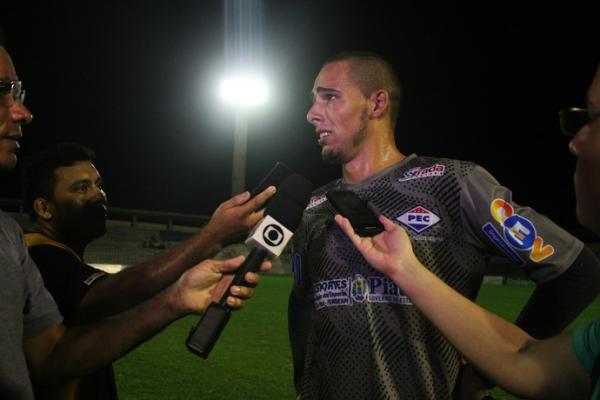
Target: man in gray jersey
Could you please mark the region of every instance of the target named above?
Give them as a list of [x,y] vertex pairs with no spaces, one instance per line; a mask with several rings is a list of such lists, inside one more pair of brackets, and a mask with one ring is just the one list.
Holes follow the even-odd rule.
[[335,211],[324,195],[331,190],[351,190],[385,216],[407,229],[417,258],[434,273],[465,296],[474,299],[480,286],[488,258],[497,253],[512,259],[538,286],[516,322],[534,337],[547,337],[560,331],[595,297],[600,287],[600,265],[594,254],[578,240],[532,209],[513,203],[511,191],[502,186],[483,168],[470,162],[402,154],[395,144],[394,131],[400,96],[398,80],[390,64],[375,54],[354,52],[340,54],[326,61],[313,85],[313,102],[306,119],[315,127],[324,160],[342,164],[342,178],[315,191],[295,238],[294,270],[295,282],[290,298],[289,323],[297,390],[301,399],[445,399],[450,397],[477,398],[485,395],[483,383],[469,367],[459,376],[459,354],[412,304],[410,300],[393,282],[368,264],[333,220]]

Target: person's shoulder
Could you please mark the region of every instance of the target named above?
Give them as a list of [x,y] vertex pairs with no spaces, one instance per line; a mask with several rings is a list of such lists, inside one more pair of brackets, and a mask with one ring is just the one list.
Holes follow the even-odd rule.
[[318,206],[319,206],[327,201],[326,195],[328,191],[334,190],[339,188],[341,183],[341,179],[339,178],[332,181],[314,190],[311,195],[309,202],[305,210],[306,211],[310,210]]
[[74,267],[79,268],[85,265],[80,259],[67,250],[60,247],[44,244],[30,246],[28,249],[31,257],[41,270],[48,268],[55,269],[58,267],[63,268],[70,268]]
[[411,179],[415,176],[428,176],[432,175],[439,176],[448,176],[453,175],[459,177],[464,177],[468,175],[475,169],[479,167],[476,163],[472,161],[441,157],[417,155],[410,155],[405,161],[398,166],[404,170],[404,179]]
[[0,232],[3,237],[8,238],[19,238],[20,241],[22,236],[22,231],[21,227],[16,220],[6,213],[0,209]]

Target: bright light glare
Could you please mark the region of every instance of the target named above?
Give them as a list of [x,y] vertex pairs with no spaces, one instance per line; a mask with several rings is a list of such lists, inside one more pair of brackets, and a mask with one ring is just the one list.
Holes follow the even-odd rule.
[[265,81],[257,77],[241,76],[225,79],[221,83],[219,89],[220,95],[223,100],[228,103],[240,106],[252,106],[262,104],[266,102],[268,95],[268,89]]

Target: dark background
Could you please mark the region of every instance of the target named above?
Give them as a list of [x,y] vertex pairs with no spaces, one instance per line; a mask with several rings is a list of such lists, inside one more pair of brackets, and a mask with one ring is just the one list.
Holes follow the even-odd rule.
[[[568,228],[575,227],[572,181],[574,161],[567,148],[568,139],[559,133],[557,111],[565,106],[584,105],[584,95],[599,59],[600,25],[596,12],[587,7],[593,2],[563,1],[533,9],[499,2],[479,6],[457,1],[263,1],[264,56],[272,86],[270,105],[250,113],[246,186],[253,187],[278,159],[319,186],[339,176],[339,166],[323,164],[312,127],[304,119],[310,103],[308,94],[323,59],[339,51],[353,49],[380,52],[394,64],[403,82],[403,101],[396,136],[401,152],[473,160],[488,169],[500,182],[513,190],[515,202],[530,205]],[[208,214],[230,194],[233,112],[222,105],[215,92],[214,80],[224,64],[224,3],[220,1],[112,1],[63,3],[49,1],[25,2],[0,8],[0,22],[7,37],[9,51],[27,90],[27,104],[35,115],[34,123],[25,127],[20,158],[58,141],[77,141],[91,146],[96,152],[111,206],[189,213]],[[18,169],[3,179],[0,197],[18,197]]]

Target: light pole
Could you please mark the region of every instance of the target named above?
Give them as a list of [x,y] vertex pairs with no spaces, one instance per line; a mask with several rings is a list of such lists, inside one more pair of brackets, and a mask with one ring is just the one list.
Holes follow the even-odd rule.
[[246,74],[237,76],[223,80],[220,87],[220,94],[222,99],[233,106],[235,110],[235,119],[233,153],[232,167],[231,190],[232,196],[240,193],[245,190],[245,173],[249,110],[265,103],[268,95],[268,91],[266,83],[255,75],[251,76]]
[[245,169],[247,149],[248,116],[247,109],[243,108],[236,110],[235,117],[233,153],[231,189],[232,196],[242,192],[245,190]]

